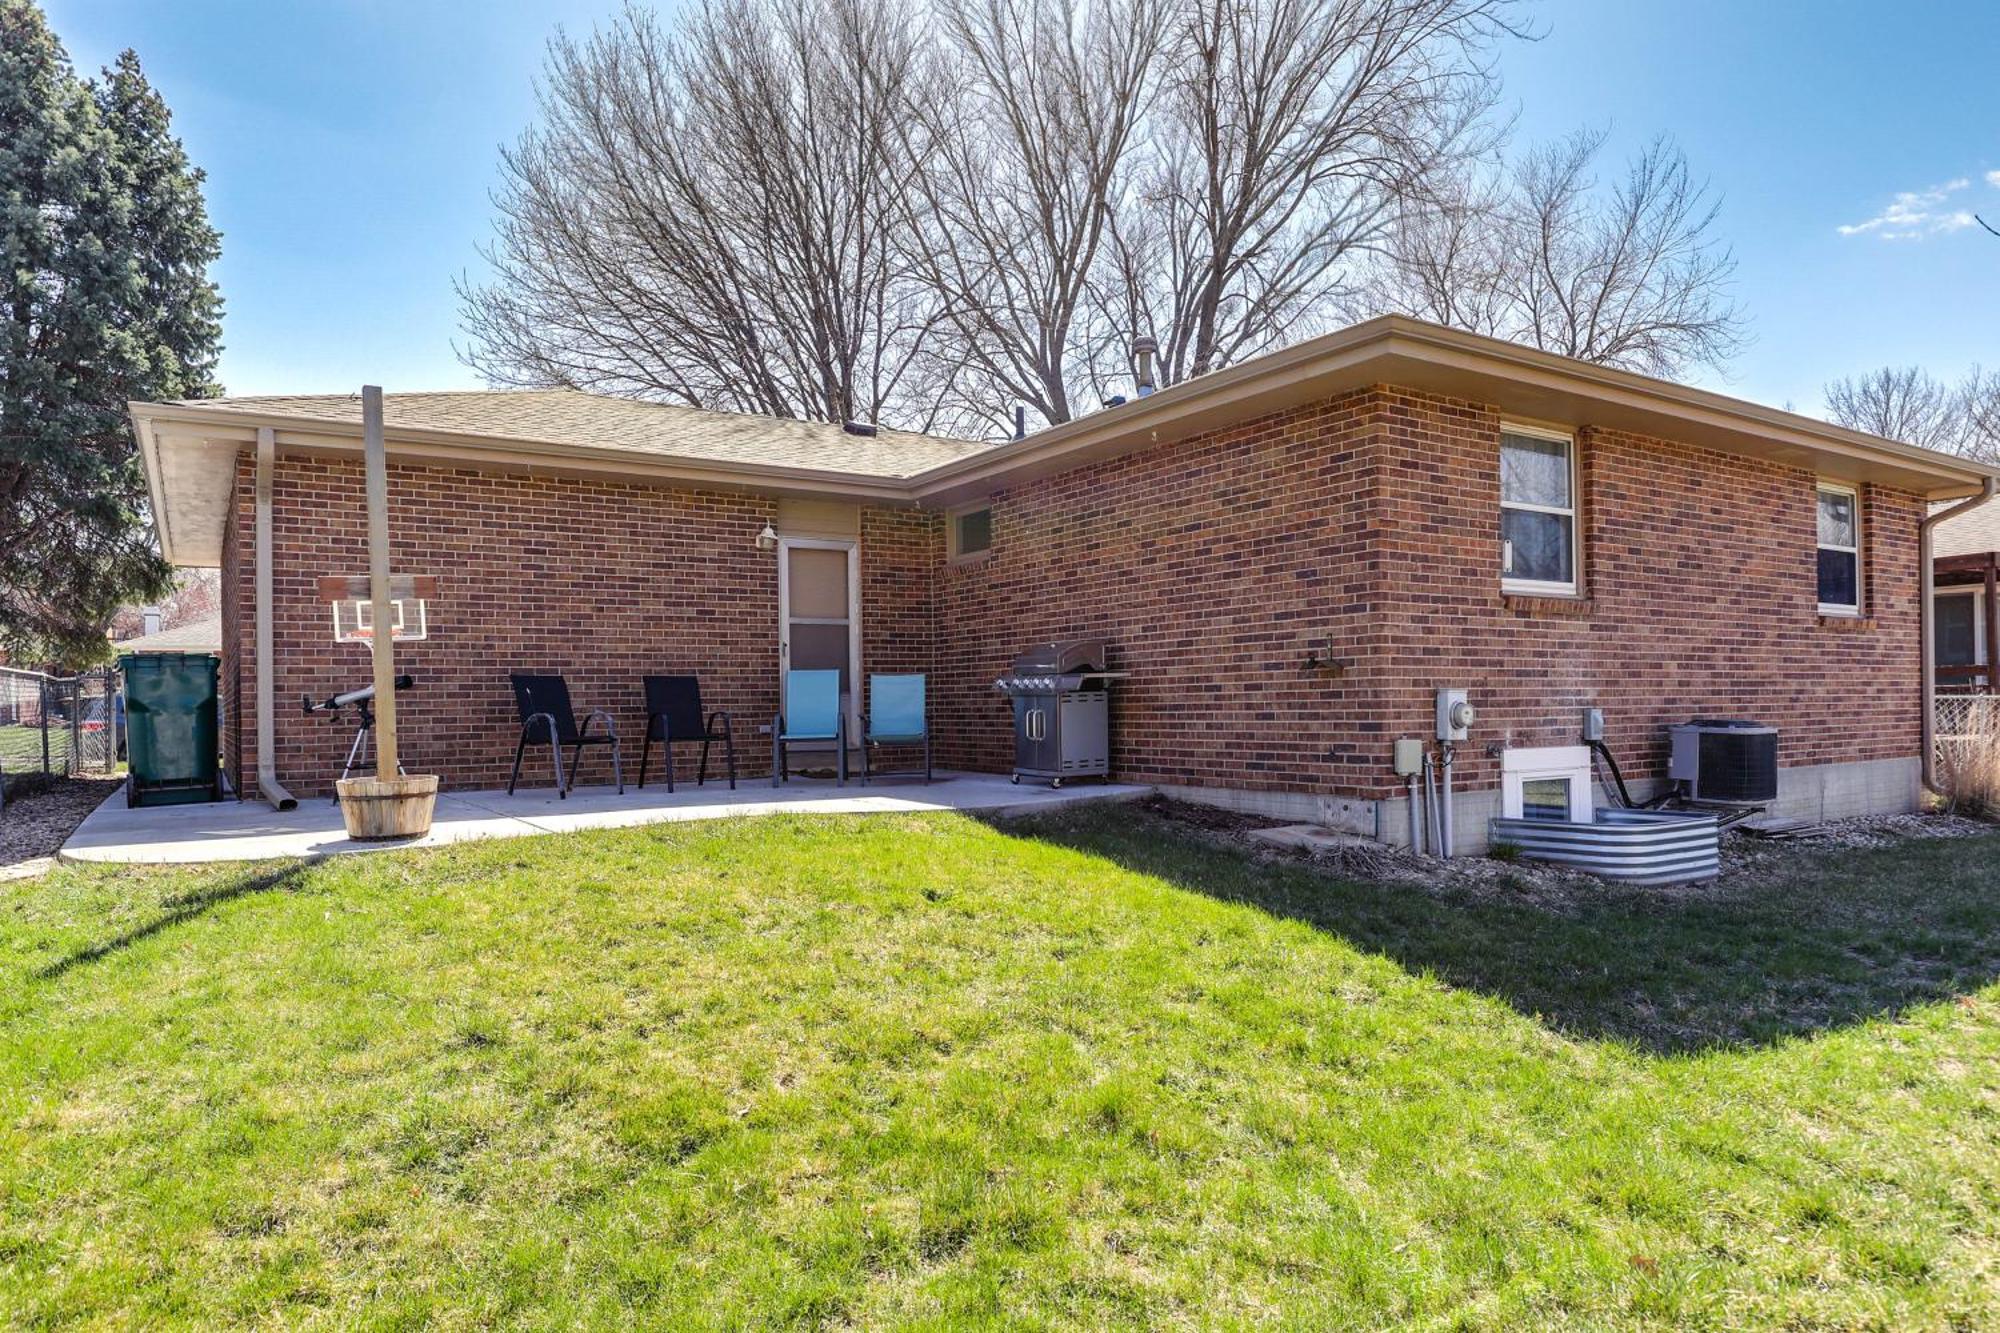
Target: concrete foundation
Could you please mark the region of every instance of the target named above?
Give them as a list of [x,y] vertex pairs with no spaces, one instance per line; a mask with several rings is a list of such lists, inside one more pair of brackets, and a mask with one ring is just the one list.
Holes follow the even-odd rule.
[[[1777,800],[1766,812],[1774,816],[1814,821],[1911,812],[1921,807],[1921,764],[1915,756],[1904,758],[1780,768]],[[1409,803],[1407,797],[1372,800],[1296,792],[1241,791],[1163,786],[1160,793],[1169,797],[1270,818],[1322,825],[1340,832],[1365,835],[1397,848],[1409,846]],[[1453,791],[1456,854],[1483,855],[1487,849],[1490,820],[1500,814],[1500,790]],[[1667,784],[1648,780],[1629,783],[1634,801],[1648,800]],[[1596,800],[1606,802],[1600,789]]]

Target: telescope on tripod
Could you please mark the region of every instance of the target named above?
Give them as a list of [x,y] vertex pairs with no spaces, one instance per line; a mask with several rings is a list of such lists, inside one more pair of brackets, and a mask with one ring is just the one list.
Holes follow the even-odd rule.
[[[302,696],[303,711],[307,714],[322,713],[337,716],[345,709],[352,709],[356,732],[340,777],[346,780],[356,767],[367,763],[375,719],[373,705],[377,690],[372,685],[335,694],[317,703],[308,695]],[[407,673],[394,676],[394,688],[398,693],[413,687],[415,678]],[[400,760],[397,769],[402,772]]]

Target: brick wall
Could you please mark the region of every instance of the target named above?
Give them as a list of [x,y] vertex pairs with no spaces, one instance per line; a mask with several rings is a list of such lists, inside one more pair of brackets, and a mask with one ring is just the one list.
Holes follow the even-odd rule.
[[[1388,764],[1394,736],[1431,734],[1433,690],[1448,684],[1472,689],[1481,720],[1459,775],[1467,789],[1498,785],[1498,764],[1484,746],[1574,744],[1583,707],[1605,708],[1609,739],[1631,776],[1663,776],[1666,724],[1697,715],[1749,717],[1779,726],[1784,765],[1909,756],[1918,752],[1916,496],[1864,488],[1866,619],[1839,623],[1816,614],[1814,478],[1809,472],[1596,429],[1580,432],[1584,597],[1576,603],[1503,598],[1499,585],[1498,416],[1487,407],[1381,388],[1006,490],[994,496],[995,548],[986,560],[941,571],[939,657],[951,762],[983,768],[1009,764],[1008,715],[988,685],[1018,647],[1035,640],[1105,634],[1136,677],[1114,702],[1114,765],[1122,778],[1189,785],[1383,798],[1401,792]],[[1324,644],[1350,667],[1339,680],[1303,673],[1306,653]]]
[[[1045,640],[1103,636],[1113,646],[1112,666],[1133,672],[1113,701],[1114,766],[1122,778],[1187,785],[1309,790],[1358,784],[1373,763],[1384,628],[1377,615],[1387,580],[1379,545],[1382,452],[1373,399],[1363,393],[1090,466],[1001,492],[993,499],[994,546],[986,558],[941,569],[938,582],[941,741],[952,765],[1002,770],[1012,763],[1010,708],[990,685],[1022,647]],[[1349,662],[1348,675],[1332,680],[1303,670],[1313,652]]]
[[[940,765],[1005,772],[1011,763],[1010,710],[990,684],[1027,643],[1102,634],[1115,648],[1111,665],[1134,672],[1114,703],[1114,765],[1121,778],[1178,785],[1374,797],[1400,794],[1388,762],[1394,736],[1428,734],[1436,686],[1472,689],[1481,719],[1459,774],[1468,790],[1498,782],[1485,746],[1571,743],[1584,706],[1605,708],[1611,743],[1633,777],[1660,775],[1664,724],[1694,715],[1746,716],[1779,725],[1785,765],[1914,756],[1919,742],[1914,495],[1863,489],[1865,619],[1839,623],[1816,615],[1813,476],[1794,469],[1596,429],[1579,432],[1583,597],[1574,603],[1504,598],[1499,588],[1498,417],[1484,406],[1379,387],[1003,490],[993,497],[994,550],[966,564],[945,561],[943,519],[911,509],[860,513],[864,671],[930,671]],[[396,567],[441,578],[428,641],[399,648],[398,665],[420,679],[402,701],[405,762],[461,788],[502,785],[518,730],[505,676],[511,668],[564,672],[578,707],[610,707],[637,765],[641,674],[682,670],[701,675],[708,704],[734,712],[744,773],[767,773],[768,740],[756,731],[777,708],[776,560],[753,541],[777,507],[768,497],[398,464],[390,472]],[[278,770],[299,795],[325,794],[351,739],[347,729],[296,706],[369,679],[366,648],[332,644],[317,577],[367,567],[359,462],[302,456],[280,459],[276,485]],[[246,793],[255,769],[251,460],[241,460],[225,553],[224,744]],[[1344,663],[1339,675],[1306,670],[1309,655]],[[546,783],[546,753],[530,759],[530,779]],[[583,780],[609,776],[595,755]]]
[[1460,777],[1472,788],[1497,786],[1499,765],[1485,747],[1575,744],[1584,707],[1604,708],[1608,741],[1628,776],[1664,777],[1667,725],[1697,716],[1743,717],[1778,726],[1782,765],[1908,757],[1919,753],[1920,678],[1917,600],[1917,496],[1863,487],[1864,620],[1822,618],[1817,614],[1815,477],[1812,472],[1594,428],[1578,432],[1582,541],[1580,602],[1504,597],[1500,591],[1497,453],[1500,418],[1482,406],[1383,390],[1385,441],[1392,460],[1383,552],[1392,575],[1390,661],[1381,715],[1396,734],[1429,734],[1436,687],[1465,686],[1480,710],[1473,743],[1461,749]]
[[[392,464],[389,478],[392,547],[398,571],[438,575],[441,595],[428,606],[430,639],[398,645],[397,669],[415,674],[418,686],[399,698],[402,758],[412,772],[437,772],[455,789],[504,786],[519,730],[507,678],[510,669],[563,673],[579,713],[598,706],[612,711],[625,744],[628,781],[636,776],[643,719],[640,678],[646,673],[693,673],[701,678],[706,706],[733,712],[742,772],[769,775],[768,737],[757,732],[777,710],[777,560],[753,541],[777,510],[771,498],[586,480]],[[278,460],[274,500],[277,766],[282,780],[299,796],[329,794],[353,733],[346,725],[300,712],[299,701],[366,684],[372,670],[366,645],[334,643],[316,581],[324,574],[366,572],[364,485],[359,461],[293,455]],[[934,519],[919,513],[864,514],[861,565],[874,607],[864,608],[864,669],[926,669],[931,633],[928,602]],[[252,462],[240,460],[237,507],[229,538],[230,585],[239,611],[229,637],[244,683],[232,706],[243,771],[255,771]],[[524,760],[524,780],[541,786],[550,781],[546,746]],[[609,781],[609,757],[586,749],[581,781]],[[692,778],[694,747],[682,747],[682,770]]]

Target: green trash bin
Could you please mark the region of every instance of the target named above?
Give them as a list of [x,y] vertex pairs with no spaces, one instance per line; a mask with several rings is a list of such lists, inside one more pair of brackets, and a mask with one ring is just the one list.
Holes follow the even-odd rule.
[[122,655],[119,664],[124,679],[129,773],[127,789],[128,806],[151,806],[215,801],[220,799],[218,716],[218,660],[212,655],[160,653]]

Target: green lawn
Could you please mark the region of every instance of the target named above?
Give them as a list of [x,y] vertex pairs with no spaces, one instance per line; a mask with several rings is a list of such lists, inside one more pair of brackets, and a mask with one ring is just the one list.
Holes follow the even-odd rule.
[[1218,1326],[1982,1328],[2000,1323],[2000,837],[1811,856],[1756,892],[1617,892],[1560,900],[1344,884],[1297,865],[1263,866],[1130,808],[996,829],[956,816],[730,821],[204,873],[73,871],[0,889],[0,1320],[15,1325],[570,1326]]

